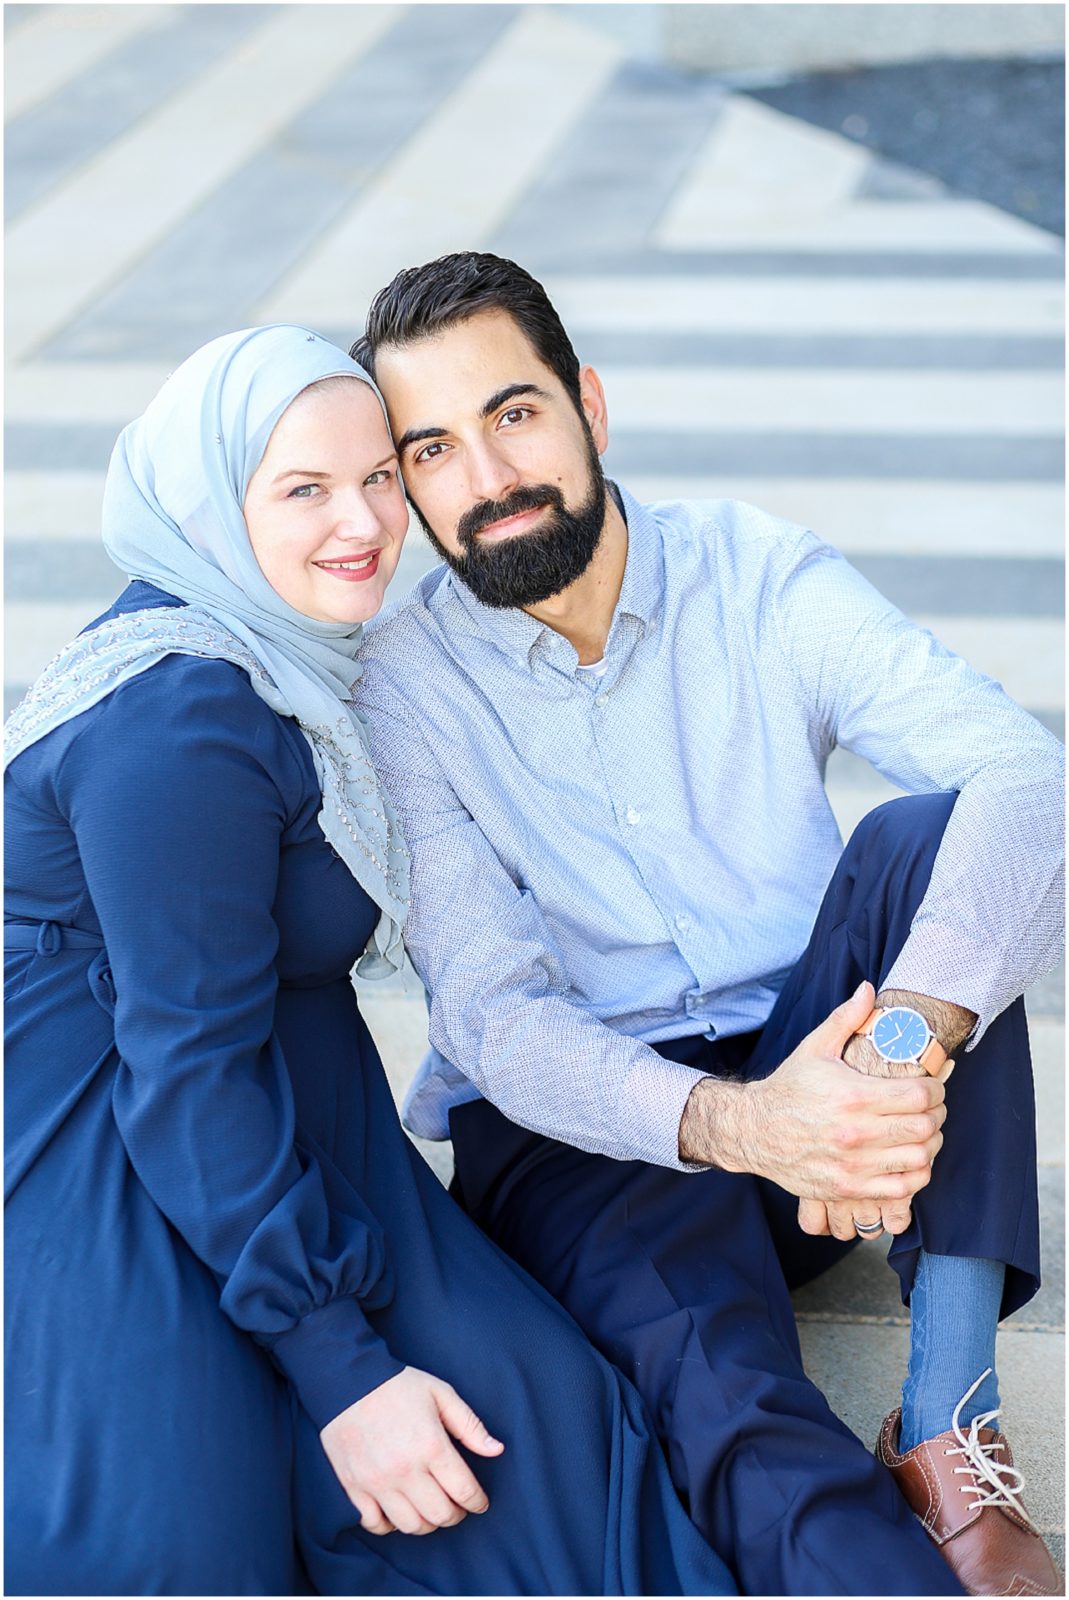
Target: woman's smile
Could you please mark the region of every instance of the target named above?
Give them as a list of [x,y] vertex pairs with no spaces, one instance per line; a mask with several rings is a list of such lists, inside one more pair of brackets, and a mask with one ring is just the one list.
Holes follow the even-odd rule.
[[360,557],[348,557],[329,560],[312,561],[312,565],[329,574],[344,581],[357,582],[365,581],[376,575],[381,551],[377,549]]

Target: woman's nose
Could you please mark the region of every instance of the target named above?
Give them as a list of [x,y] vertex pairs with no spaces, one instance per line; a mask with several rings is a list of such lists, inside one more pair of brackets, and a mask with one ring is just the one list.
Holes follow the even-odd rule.
[[339,515],[334,527],[335,535],[341,540],[356,542],[364,542],[379,535],[383,527],[373,507],[362,499],[358,502],[351,502],[339,511]]

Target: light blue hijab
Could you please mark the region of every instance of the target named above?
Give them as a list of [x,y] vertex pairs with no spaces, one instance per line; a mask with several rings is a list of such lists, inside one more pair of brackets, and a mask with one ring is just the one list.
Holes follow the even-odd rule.
[[276,324],[223,336],[200,348],[171,375],[144,414],[120,433],[107,474],[102,521],[104,547],[120,569],[188,602],[184,607],[163,607],[122,615],[79,637],[51,662],[7,723],[4,765],[22,750],[170,653],[216,656],[242,665],[257,693],[278,713],[295,718],[310,746],[324,801],[318,818],[322,832],[384,914],[356,968],[363,977],[385,976],[403,964],[402,931],[408,900],[408,859],[396,814],[372,767],[362,721],[352,702],[362,626],[316,621],[293,609],[266,581],[253,554],[242,513],[247,487],[281,415],[301,391],[322,378],[348,374],[377,391],[366,372],[341,351],[307,329]]

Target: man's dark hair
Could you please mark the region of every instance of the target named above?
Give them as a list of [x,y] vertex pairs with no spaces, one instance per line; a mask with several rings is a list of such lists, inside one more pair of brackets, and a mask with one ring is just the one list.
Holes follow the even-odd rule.
[[582,414],[578,359],[566,332],[542,285],[515,262],[489,253],[467,251],[446,255],[422,266],[402,270],[376,296],[369,311],[364,334],[353,344],[350,355],[374,377],[375,354],[384,346],[402,346],[433,335],[485,311],[502,310],[513,318],[546,366],[559,378],[578,411]]

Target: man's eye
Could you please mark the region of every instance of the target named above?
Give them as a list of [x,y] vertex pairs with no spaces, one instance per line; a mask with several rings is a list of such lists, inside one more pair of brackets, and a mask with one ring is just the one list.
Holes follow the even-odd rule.
[[435,459],[446,447],[442,441],[434,441],[424,446],[416,452],[414,459],[417,463]]
[[509,409],[502,414],[501,421],[510,425],[520,422],[526,417],[531,415],[531,408],[523,406],[516,406]]

